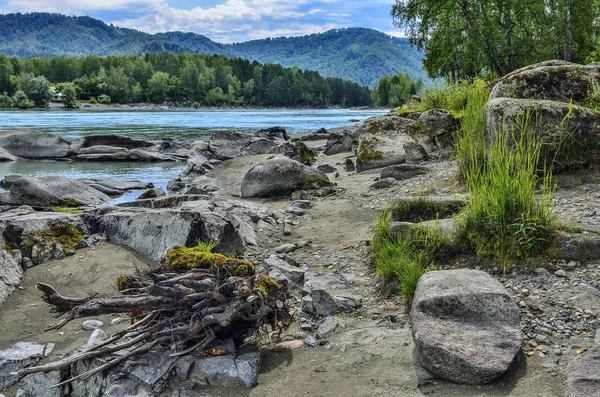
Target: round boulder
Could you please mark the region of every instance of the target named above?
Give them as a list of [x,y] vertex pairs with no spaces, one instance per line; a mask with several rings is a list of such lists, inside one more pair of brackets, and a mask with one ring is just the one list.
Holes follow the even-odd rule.
[[285,196],[290,194],[297,190],[304,189],[317,188],[332,185],[326,175],[312,168],[293,160],[281,158],[276,158],[258,164],[250,169],[246,174],[243,180],[241,189],[242,197],[270,197]]

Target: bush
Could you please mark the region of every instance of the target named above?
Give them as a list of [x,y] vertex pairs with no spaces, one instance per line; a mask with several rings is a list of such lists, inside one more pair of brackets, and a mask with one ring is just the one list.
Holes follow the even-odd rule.
[[7,94],[7,92],[2,93],[4,94],[0,94],[0,108],[9,108],[13,107],[13,101],[11,97]]
[[104,97],[99,100],[98,99],[98,103],[105,105],[110,105],[111,103],[111,102],[110,98],[106,97]]
[[14,106],[20,109],[26,109],[31,108],[35,106],[33,102],[29,100],[27,96],[23,91],[19,90],[20,91],[17,91],[13,97],[13,106]]
[[98,102],[96,98],[95,97],[91,97],[88,102],[91,104],[97,104]]

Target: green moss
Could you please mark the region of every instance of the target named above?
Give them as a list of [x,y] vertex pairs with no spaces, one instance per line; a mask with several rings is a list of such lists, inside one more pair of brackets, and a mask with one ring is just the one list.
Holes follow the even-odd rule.
[[380,151],[374,150],[374,142],[367,139],[363,139],[360,143],[358,151],[357,159],[357,163],[363,163],[374,160],[379,160],[383,159],[383,153]]
[[301,188],[304,189],[310,189],[316,187],[326,186],[330,185],[330,182],[329,182],[324,178],[320,176],[316,175],[308,175],[310,176],[306,176],[302,179]]
[[417,112],[417,110],[409,108],[410,107],[404,106],[398,110],[398,116],[401,117],[405,117],[413,113]]
[[222,255],[206,251],[205,247],[199,246],[193,247],[175,246],[167,252],[166,259],[166,266],[171,269],[178,271],[183,272],[193,269],[204,269],[212,271],[217,274],[222,275],[223,279],[229,276],[245,276],[254,274],[255,268],[251,262]]
[[83,212],[83,210],[73,208],[63,207],[53,207],[52,206],[51,211],[55,212],[71,214],[76,215],[82,214]]
[[4,250],[8,252],[9,254],[14,255],[14,249],[7,241],[4,245]]
[[265,275],[259,274],[256,279],[254,286],[258,288],[262,291],[265,296],[272,294],[280,290],[280,286],[275,279]]
[[380,131],[380,127],[377,121],[370,121],[372,122],[368,122],[366,126],[366,131],[371,134],[376,134]]
[[31,247],[35,245],[42,245],[46,246],[54,244],[54,243],[59,244],[64,248],[74,250],[84,238],[77,228],[67,224],[56,224],[47,229],[39,231],[23,236],[22,244],[27,247]]
[[421,123],[418,121],[416,121],[414,128],[412,132],[415,135],[421,135],[425,134],[425,132],[423,128]]
[[127,289],[128,279],[128,277],[124,275],[120,275],[122,276],[119,276],[115,282],[115,283],[117,290],[122,291],[126,289]]
[[306,165],[310,165],[313,164],[317,156],[317,153],[309,148],[308,148],[304,142],[296,142],[295,145],[296,148],[300,157],[302,163]]

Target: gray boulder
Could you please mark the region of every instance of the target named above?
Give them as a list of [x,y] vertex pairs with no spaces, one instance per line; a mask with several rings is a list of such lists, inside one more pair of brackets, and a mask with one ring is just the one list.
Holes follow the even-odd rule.
[[420,143],[416,142],[409,142],[402,145],[406,155],[406,164],[413,164],[422,162],[429,161],[430,157],[425,148]]
[[396,183],[396,179],[394,178],[383,178],[373,183],[368,187],[371,189],[384,189],[389,188],[395,185]]
[[255,352],[241,354],[236,357],[229,355],[217,357],[201,358],[195,361],[188,375],[188,379],[192,384],[231,387],[254,387],[257,383],[260,354]]
[[[581,106],[546,100],[498,98],[489,101],[486,107],[486,139],[491,142],[503,127],[519,136],[519,122],[529,113],[531,121],[526,133],[535,128],[544,144],[541,161],[547,160],[547,164],[552,164],[556,170],[578,167],[596,162],[600,151],[600,112],[595,111]],[[568,122],[563,122],[568,114]]]
[[415,176],[429,173],[429,168],[422,166],[415,165],[409,164],[401,164],[387,167],[382,170],[380,176],[381,179],[390,178],[397,180],[401,180],[410,178]]
[[293,160],[281,158],[268,160],[253,167],[247,172],[243,180],[241,190],[242,197],[266,197],[283,196],[288,195],[297,190],[304,189],[316,188],[324,186],[329,186],[331,183],[326,175],[312,168]]
[[345,170],[348,172],[352,172],[356,170],[356,168],[354,162],[349,158],[348,157],[345,161]]
[[[3,249],[0,249],[0,306],[19,285],[23,272],[22,268],[16,259],[9,253]],[[0,380],[2,379],[0,374]]]
[[528,66],[513,72],[503,77],[494,87],[489,99],[504,98],[533,99],[558,101],[568,103],[572,101],[579,102],[584,102],[587,98],[594,82],[600,82],[600,64],[594,63],[585,66],[566,62],[554,60]]
[[5,189],[9,189],[13,182],[18,179],[22,177],[23,177],[23,175],[17,174],[9,174],[11,175],[7,175],[1,180],[0,181],[0,187],[4,188]]
[[137,148],[139,149],[131,149],[128,153],[127,160],[136,161],[161,162],[165,162],[180,161],[181,159],[177,157],[163,154],[143,149]]
[[274,255],[272,255],[265,260],[265,267],[268,275],[278,281],[278,282],[283,281],[288,287],[290,289],[302,288],[304,281],[304,277],[305,271],[297,267],[291,265],[287,262]]
[[452,382],[468,384],[485,384],[497,378],[507,371],[521,347],[521,334],[518,310],[516,305],[509,294],[499,282],[483,271],[461,269],[446,271],[434,271],[427,273],[419,280],[412,305],[411,316],[413,337],[421,364],[432,373]]
[[45,207],[58,206],[66,206],[71,207],[76,206],[100,204],[109,200],[110,197],[82,182],[58,176],[48,176],[44,177],[23,177],[16,180],[11,184],[9,193],[3,193],[0,197],[0,202],[12,205],[24,205]]
[[13,155],[29,159],[50,159],[70,157],[74,153],[71,147],[71,142],[58,136],[39,131],[18,130],[20,131],[8,131],[0,133],[0,148],[4,149]]
[[567,368],[566,397],[578,397],[582,396],[589,397],[600,397],[600,346],[597,346],[576,357],[569,364]]
[[130,208],[114,211],[99,217],[96,221],[99,229],[103,231],[111,240],[128,246],[139,253],[157,261],[163,259],[167,251],[174,245],[195,246],[198,240],[205,241],[220,241],[214,251],[229,254],[242,254],[244,249],[243,240],[232,221],[221,215],[207,210],[201,211],[190,209],[163,209]]
[[166,195],[166,194],[162,187],[158,187],[160,188],[155,188],[149,189],[147,190],[138,197],[138,200],[143,199],[148,199],[162,197]]
[[10,387],[18,382],[18,377],[12,373],[29,366],[38,362],[43,358],[49,355],[54,348],[55,344],[39,344],[23,342],[18,342],[10,348],[5,350],[0,350],[0,386],[5,387]]
[[445,135],[454,132],[459,126],[458,120],[446,109],[432,109],[422,113],[419,117],[420,126],[425,134],[433,138]]
[[411,135],[420,133],[419,125],[416,121],[396,116],[386,116],[368,119],[359,130],[359,143],[357,153],[356,169],[358,173],[370,169],[381,168],[392,165],[404,163],[406,160],[405,152],[403,147],[406,143],[415,141]]
[[356,145],[358,144],[357,135],[353,134],[348,131],[344,131],[343,133],[334,133],[330,135],[325,146],[324,153],[326,155],[332,155],[345,152],[351,152]]

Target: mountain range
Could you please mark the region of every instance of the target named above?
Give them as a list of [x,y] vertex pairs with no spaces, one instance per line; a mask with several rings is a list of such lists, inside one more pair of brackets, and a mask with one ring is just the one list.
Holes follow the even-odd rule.
[[193,33],[173,32],[151,34],[131,29],[117,27],[97,19],[85,16],[70,16],[48,13],[0,14],[0,52],[10,56],[33,57],[83,56],[93,54],[101,56],[114,55],[142,55],[147,52],[158,52],[167,51],[175,53],[187,52],[206,54],[220,54],[233,58],[238,57],[265,63],[278,63],[285,67],[295,66],[303,69],[314,70],[326,77],[338,77],[356,82],[363,85],[373,85],[385,74],[405,73],[414,79],[429,80],[422,66],[423,53],[410,47],[407,39],[395,38],[373,29],[359,28],[336,29],[322,33],[296,37],[270,38],[239,43],[223,44],[215,42],[203,35]]

